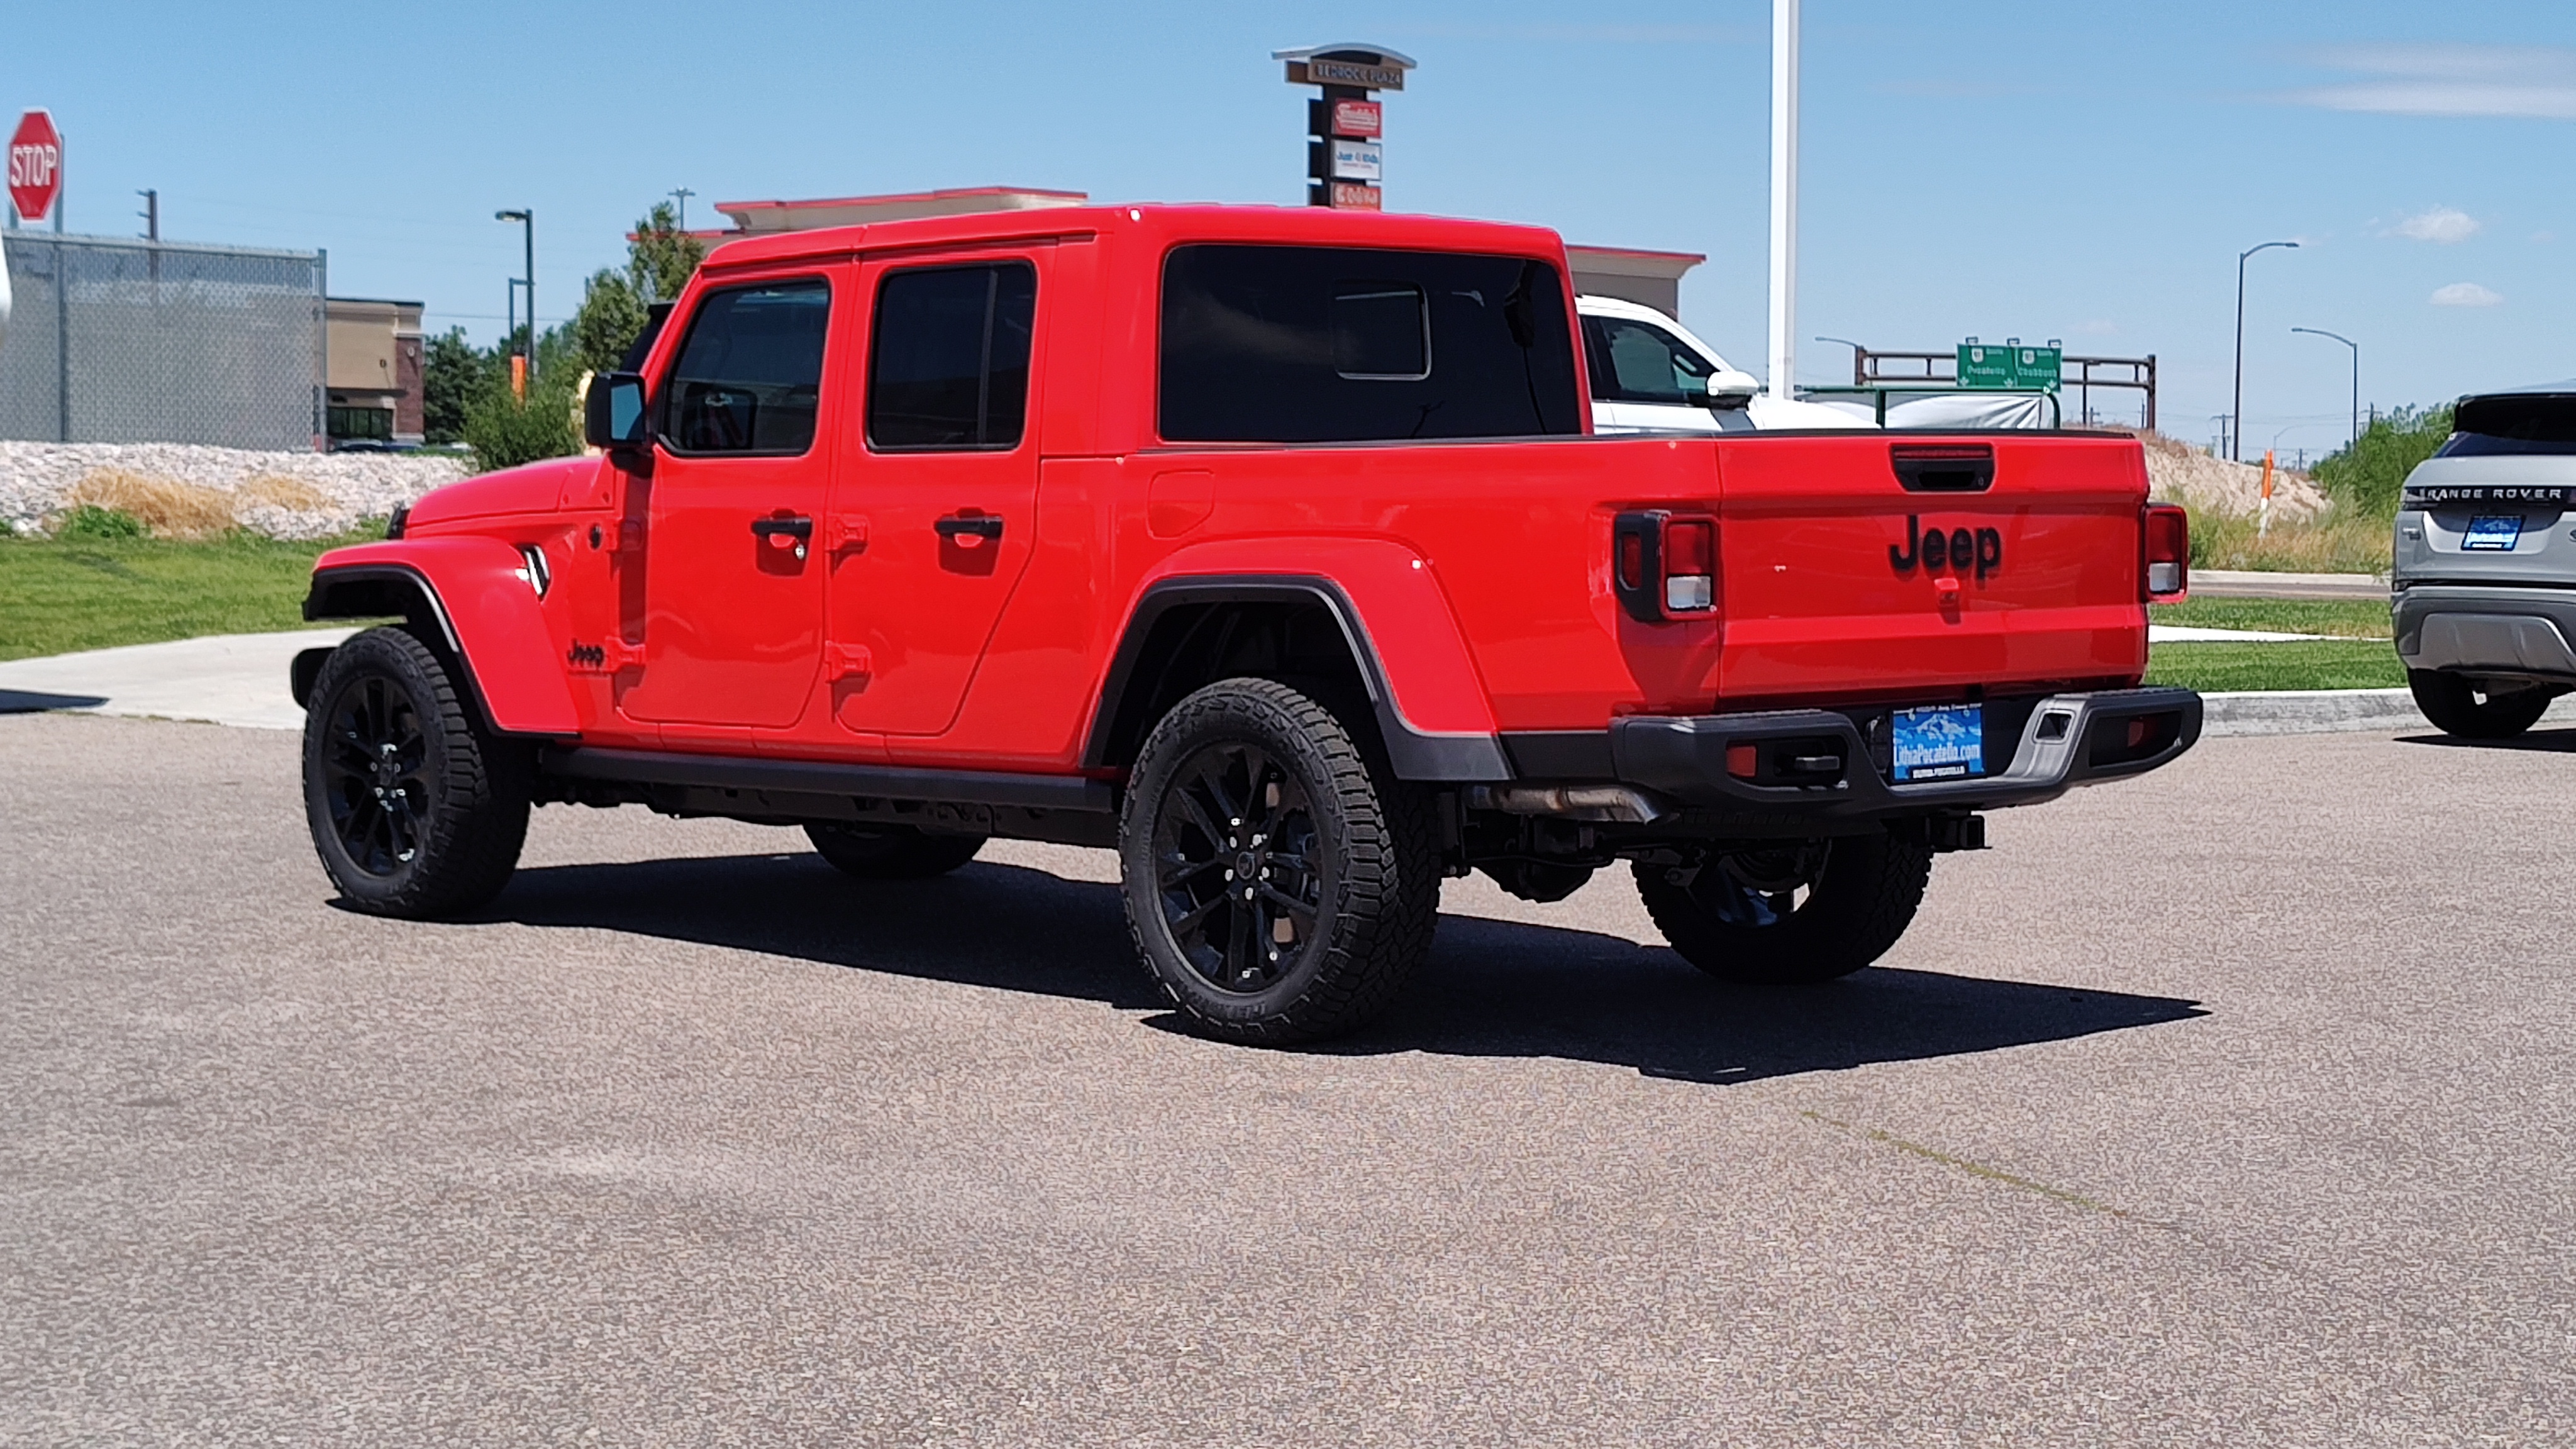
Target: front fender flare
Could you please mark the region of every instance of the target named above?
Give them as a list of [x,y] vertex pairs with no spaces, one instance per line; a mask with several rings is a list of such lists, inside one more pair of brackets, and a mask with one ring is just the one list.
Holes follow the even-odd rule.
[[[1209,543],[1174,554],[1140,581],[1097,702],[1082,762],[1093,769],[1107,766],[1119,709],[1157,619],[1174,607],[1207,603],[1281,601],[1315,602],[1337,620],[1364,684],[1397,777],[1422,781],[1496,781],[1514,779],[1486,693],[1439,586],[1419,554],[1396,542],[1372,539],[1262,540]],[[1281,567],[1283,556],[1297,560],[1294,569]]]
[[526,564],[517,549],[501,540],[478,537],[434,537],[367,544],[328,552],[318,561],[303,612],[308,621],[401,612],[411,617],[417,629],[434,625],[452,656],[460,661],[489,725],[499,733],[570,736],[579,733],[578,718],[540,601],[525,575]]

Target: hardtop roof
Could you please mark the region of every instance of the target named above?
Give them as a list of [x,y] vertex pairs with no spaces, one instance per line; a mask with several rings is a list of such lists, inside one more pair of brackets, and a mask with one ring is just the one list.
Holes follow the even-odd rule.
[[1198,241],[1478,252],[1560,258],[1564,247],[1556,232],[1527,224],[1289,206],[1141,204],[1055,208],[916,218],[748,237],[724,243],[708,256],[706,268],[720,270],[873,251],[975,243],[1058,239],[1112,233],[1139,235],[1163,243]]

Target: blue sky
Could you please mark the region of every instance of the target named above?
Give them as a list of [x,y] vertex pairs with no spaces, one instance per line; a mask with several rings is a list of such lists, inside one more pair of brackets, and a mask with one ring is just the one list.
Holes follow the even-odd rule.
[[[1346,5],[725,4],[141,5],[104,2],[17,11],[0,54],[0,112],[45,104],[65,131],[73,230],[129,232],[140,186],[161,189],[165,236],[242,244],[328,247],[335,292],[425,299],[434,323],[494,335],[519,236],[489,217],[501,205],[536,208],[542,313],[560,318],[642,208],[674,186],[694,188],[693,223],[715,202],[999,183],[1084,190],[1103,200],[1296,201],[1302,189],[1302,100],[1267,52],[1327,40],[1380,41],[1421,61],[1411,89],[1388,99],[1388,198],[1394,208],[1541,222],[1578,241],[1707,252],[1685,285],[1684,318],[1741,365],[1760,366],[1764,323],[1768,10],[1762,0],[1552,6],[1504,1]],[[2235,253],[2261,240],[2303,242],[2254,259],[2247,317],[2247,441],[2316,450],[2341,440],[2348,381],[2345,349],[2288,328],[2327,327],[2360,341],[2363,397],[2385,405],[2576,373],[2576,201],[2566,160],[2576,139],[2576,5],[2529,3],[2072,4],[1807,0],[1801,330],[1896,348],[1945,348],[1964,336],[2064,339],[2070,350],[2160,356],[2166,431],[2205,441],[2228,401]],[[1846,351],[1802,340],[1801,377],[1836,381]]]

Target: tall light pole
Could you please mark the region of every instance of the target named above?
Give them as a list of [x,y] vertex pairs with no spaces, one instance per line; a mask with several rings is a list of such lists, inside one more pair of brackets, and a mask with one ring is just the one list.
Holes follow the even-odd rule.
[[2234,416],[2236,420],[2231,455],[2234,461],[2242,461],[2243,408],[2242,403],[2244,295],[2245,268],[2247,259],[2260,251],[2273,248],[2298,248],[2297,241],[2270,241],[2240,252],[2238,272],[2235,348]]
[[2351,441],[2357,446],[2359,428],[2358,379],[2358,346],[2352,340],[2332,331],[2302,327],[2292,327],[2290,332],[2321,336],[2343,343],[2351,350]]
[[687,187],[673,189],[668,194],[676,199],[678,204],[678,231],[686,233],[686,207],[688,198],[696,193]]
[[1867,350],[1864,344],[1845,338],[1819,335],[1812,339],[1819,342],[1850,346],[1853,350],[1854,386],[1861,385],[1864,380],[1862,376],[1861,361]]
[[528,337],[524,347],[527,375],[533,381],[537,374],[537,359],[535,348],[537,333],[537,313],[534,300],[533,231],[533,209],[504,209],[495,212],[496,221],[522,223],[525,247],[524,282],[528,324]]
[[1784,401],[1794,398],[1797,179],[1798,153],[1799,0],[1773,0],[1769,312],[1769,394]]

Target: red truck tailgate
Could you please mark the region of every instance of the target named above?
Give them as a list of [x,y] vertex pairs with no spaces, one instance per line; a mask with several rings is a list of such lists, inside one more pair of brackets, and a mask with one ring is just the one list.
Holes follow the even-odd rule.
[[2134,679],[2144,668],[2146,641],[2140,582],[2141,513],[2148,489],[2139,444],[2120,437],[1883,435],[1823,436],[1733,437],[1719,442],[1722,648],[1718,692],[1730,705],[1792,695],[1803,701],[1884,694],[1891,679],[1921,693],[1968,686]]

